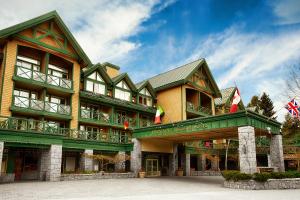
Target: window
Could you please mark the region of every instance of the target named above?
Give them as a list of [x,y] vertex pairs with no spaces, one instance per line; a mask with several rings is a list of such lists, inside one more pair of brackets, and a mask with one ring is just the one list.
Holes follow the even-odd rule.
[[48,75],[51,75],[55,77],[61,78],[68,79],[68,70],[51,64],[49,64],[48,69]]
[[28,91],[17,89],[15,89],[14,92],[14,105],[20,107],[24,108],[28,108],[30,104],[30,100],[36,100],[37,98],[37,94],[36,92]]
[[105,94],[105,83],[101,77],[99,73],[100,72],[95,72],[91,74],[87,77],[86,84],[86,90],[92,92],[99,94]]
[[138,93],[140,94],[139,97],[139,104],[150,106],[154,105],[153,104],[152,101],[152,97],[150,93],[147,89],[148,88],[144,88]]
[[117,98],[123,100],[130,101],[131,95],[129,88],[125,82],[123,81],[119,82],[116,86],[115,91],[115,98]]
[[30,69],[28,70],[40,71],[40,61],[30,58],[23,56],[18,55],[17,58],[17,65],[22,67],[25,68]]

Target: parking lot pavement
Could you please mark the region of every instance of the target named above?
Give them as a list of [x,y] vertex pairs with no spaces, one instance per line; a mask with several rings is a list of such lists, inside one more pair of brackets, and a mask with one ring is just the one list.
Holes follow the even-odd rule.
[[96,180],[76,181],[54,182],[23,182],[8,184],[4,184],[0,185],[0,200],[35,200],[39,199],[56,200],[77,200],[81,199],[94,200],[98,199],[105,200],[111,199],[138,200],[145,200],[149,199],[153,200],[160,199],[168,200],[197,199],[213,199],[232,200],[236,199],[259,200],[285,200],[299,200],[300,190],[271,190],[251,191],[227,189],[222,186],[223,181],[223,177],[162,177],[160,178],[130,179],[112,179]]

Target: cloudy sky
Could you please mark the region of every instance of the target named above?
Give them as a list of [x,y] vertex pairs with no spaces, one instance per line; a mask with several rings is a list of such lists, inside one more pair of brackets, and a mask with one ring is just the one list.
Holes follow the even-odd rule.
[[[278,111],[289,99],[286,95],[285,88],[286,79],[290,67],[300,62],[300,0],[243,0],[239,1],[231,0],[203,0],[199,1],[189,0],[143,0],[139,1],[115,0],[74,0],[70,1],[64,0],[41,1],[37,0],[0,0],[0,29],[4,28],[56,9],[80,44],[94,63],[108,61],[121,66],[121,70],[129,73],[133,80],[137,82],[158,73],[163,72],[190,61],[200,58],[206,59],[220,88],[232,86],[236,83],[240,90],[244,102],[248,103],[252,95],[259,95],[265,91],[270,95]],[[277,119],[282,120],[286,111],[282,108]]]

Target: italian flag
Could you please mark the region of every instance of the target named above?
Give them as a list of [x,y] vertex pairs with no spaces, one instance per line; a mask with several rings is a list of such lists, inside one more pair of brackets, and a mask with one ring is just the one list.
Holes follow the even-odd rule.
[[154,123],[156,124],[160,124],[161,122],[161,117],[164,112],[162,108],[159,106],[158,105],[155,117],[155,119]]
[[232,113],[237,112],[238,108],[238,105],[241,99],[240,94],[238,88],[237,88],[234,95],[231,107],[230,109],[230,113]]

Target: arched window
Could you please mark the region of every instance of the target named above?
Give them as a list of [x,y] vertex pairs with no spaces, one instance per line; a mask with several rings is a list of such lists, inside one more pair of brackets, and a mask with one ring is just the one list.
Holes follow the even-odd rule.
[[101,94],[105,95],[105,92],[106,88],[105,83],[99,73],[100,72],[93,72],[93,73],[89,75],[86,79],[86,91],[95,92],[93,93]]
[[116,86],[115,91],[115,98],[117,98],[123,100],[130,101],[131,95],[130,89],[129,88],[127,84],[123,81],[119,82]]

